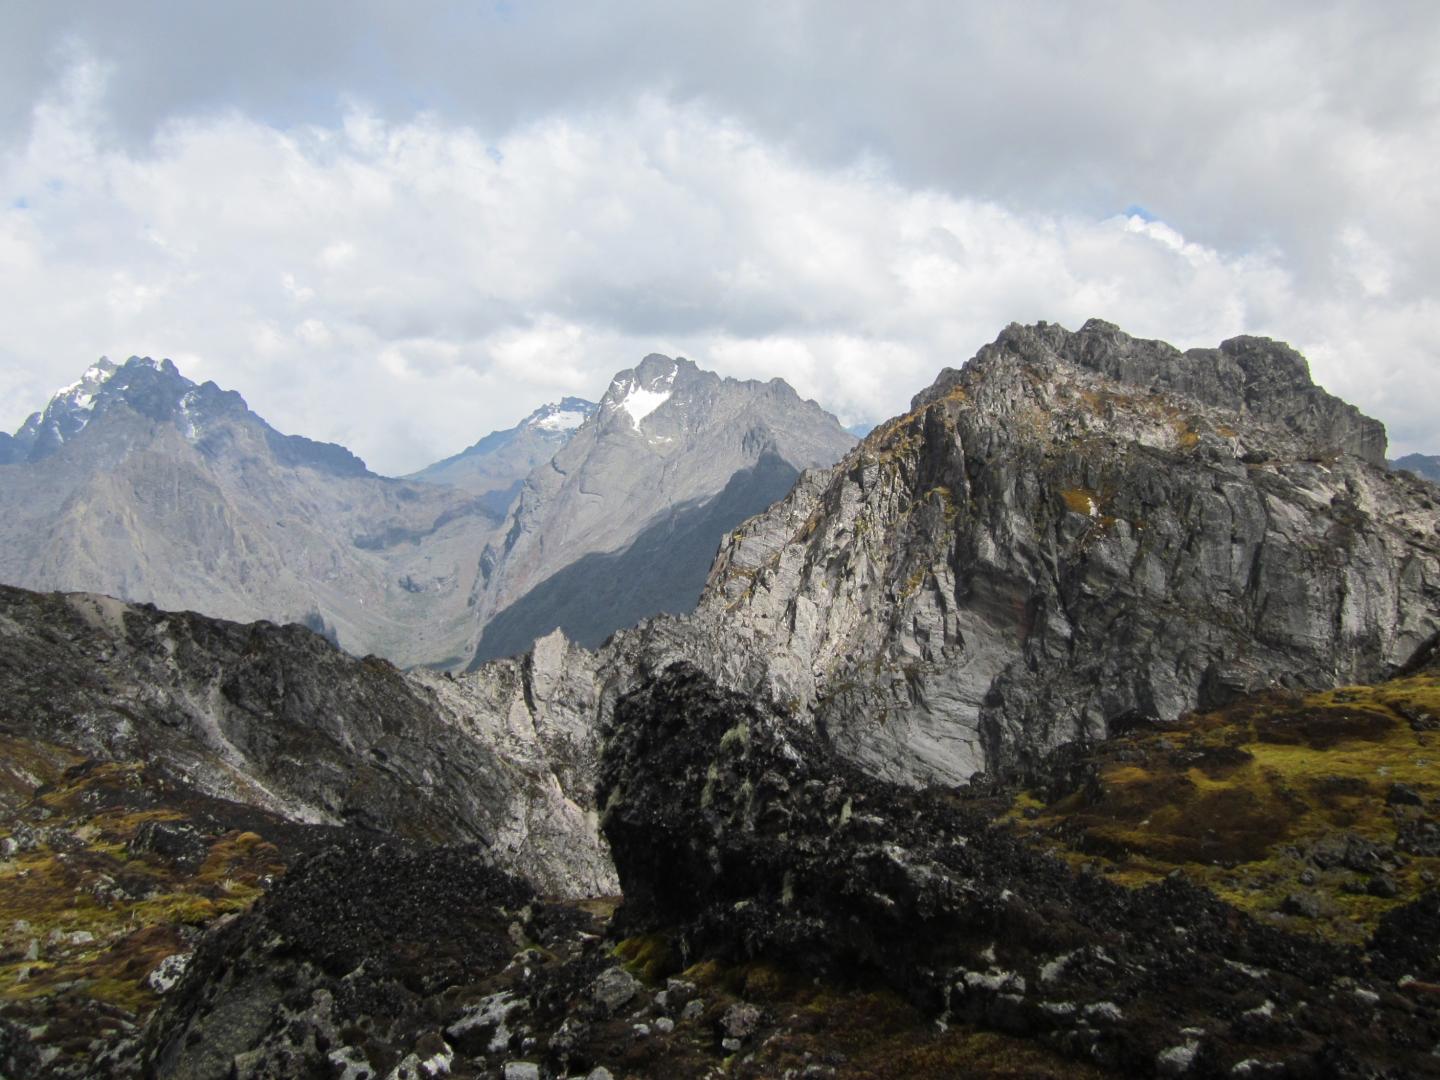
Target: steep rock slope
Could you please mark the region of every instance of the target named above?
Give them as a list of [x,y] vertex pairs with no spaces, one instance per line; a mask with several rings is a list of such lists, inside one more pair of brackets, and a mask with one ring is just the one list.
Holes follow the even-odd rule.
[[528,474],[549,461],[598,407],[595,403],[568,396],[559,401],[541,406],[514,427],[493,432],[459,453],[435,463],[411,475],[407,479],[455,486],[482,498],[487,508],[503,517]]
[[249,410],[239,394],[185,379],[169,361],[134,358],[119,366],[103,360],[58,394],[10,440],[12,464],[0,468],[0,581],[32,588],[89,590],[174,609],[193,608],[221,617],[305,621],[355,653],[378,652],[406,664],[441,660],[462,650],[470,624],[467,602],[475,575],[475,554],[497,519],[474,497],[452,489],[377,477],[343,447],[280,434]]
[[1112,724],[1136,717],[1169,717],[1268,685],[1316,686],[1378,678],[1405,661],[1440,625],[1440,512],[1428,487],[1383,469],[1384,428],[1310,384],[1303,358],[1282,344],[1248,337],[1184,354],[1093,320],[1075,334],[1053,325],[1009,328],[961,371],[945,371],[906,415],[881,427],[834,470],[809,476],[783,503],[737,530],[717,561],[695,626],[727,643],[715,667],[730,685],[755,685],[810,710],[844,751],[882,775],[905,780],[956,782],[981,769],[1007,767],[1065,741],[1103,737]]
[[[547,892],[588,895],[613,890],[613,874],[596,834],[590,806],[593,769],[579,773],[566,763],[565,732],[543,724],[544,744],[532,727],[502,731],[503,713],[461,714],[439,690],[448,680],[432,674],[406,675],[379,658],[353,659],[302,626],[240,625],[189,613],[169,613],[88,594],[38,594],[0,586],[0,735],[48,741],[99,761],[153,762],[204,794],[254,806],[300,822],[345,825],[433,842],[481,841],[506,865]],[[581,784],[583,805],[566,793]]]
[[[617,373],[595,413],[554,457],[528,477],[506,524],[504,537],[486,550],[480,566],[483,580],[477,595],[478,629],[552,577],[585,556],[621,554],[648,530],[682,519],[679,527],[710,510],[735,477],[772,459],[796,470],[833,463],[855,442],[831,415],[800,397],[782,380],[740,382],[698,369],[691,361],[652,354],[635,368]],[[520,646],[561,624],[550,604],[538,604],[522,618],[513,616],[503,636],[486,642],[477,659],[486,660]],[[589,605],[593,621],[581,631],[587,637],[602,637],[639,616],[685,606],[694,597],[624,607],[596,622],[596,605]],[[666,555],[696,568],[708,565],[714,550],[693,542]],[[708,520],[707,531],[717,541],[752,506],[736,506],[732,520]],[[764,495],[776,498],[780,484],[771,483]],[[767,466],[760,474],[769,479],[776,471]]]

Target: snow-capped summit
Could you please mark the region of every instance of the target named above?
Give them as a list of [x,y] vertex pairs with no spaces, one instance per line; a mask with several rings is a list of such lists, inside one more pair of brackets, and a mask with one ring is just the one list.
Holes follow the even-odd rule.
[[547,432],[572,432],[580,427],[596,410],[596,404],[578,397],[568,396],[560,401],[543,405],[524,420],[521,426],[526,426]]
[[239,392],[224,390],[211,381],[199,384],[183,376],[171,360],[132,356],[119,366],[105,356],[85,370],[80,379],[56,391],[42,411],[32,414],[15,434],[0,447],[6,453],[0,463],[34,464],[54,455],[113,410],[119,409],[154,423],[173,425],[190,443],[202,443],[213,453],[220,447],[205,440],[225,420],[247,416],[263,430],[278,460],[287,465],[304,465],[346,475],[367,472],[363,462],[342,447],[278,433],[252,412]]
[[343,447],[280,432],[251,410],[239,393],[186,378],[171,360],[132,357],[121,364],[102,359],[57,393],[13,435],[0,439],[0,582],[44,590],[83,590],[230,618],[304,622],[359,653],[376,652],[406,664],[457,656],[471,637],[461,621],[475,569],[472,551],[499,519],[463,492],[381,478]]
[[678,364],[668,358],[652,353],[636,368],[620,374],[612,383],[603,400],[603,406],[613,410],[624,410],[637,432],[641,427],[643,421],[673,397]]

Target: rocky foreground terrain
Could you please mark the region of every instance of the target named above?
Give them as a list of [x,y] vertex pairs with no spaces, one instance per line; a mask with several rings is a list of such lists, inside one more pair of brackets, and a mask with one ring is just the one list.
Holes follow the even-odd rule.
[[[1426,765],[1440,731],[1440,670],[1432,663],[1391,683],[1307,698],[1249,700],[1179,725],[1128,734],[1086,753],[1055,754],[1051,770],[1024,791],[983,784],[920,791],[875,779],[836,756],[809,724],[676,665],[619,703],[606,739],[599,792],[625,898],[556,901],[501,870],[485,845],[430,847],[350,827],[306,826],[203,796],[150,768],[101,764],[35,741],[8,740],[3,914],[8,928],[0,978],[0,1070],[4,1075],[466,1077],[495,1076],[1415,1076],[1440,1075],[1440,892],[1440,789]],[[1247,808],[1243,823],[1216,813],[1227,805]],[[1124,829],[1146,838],[1117,844]]]
[[[1433,764],[1440,727],[1440,507],[1432,484],[1385,468],[1383,428],[1311,384],[1303,359],[1279,343],[1247,338],[1184,354],[1094,321],[1083,328],[1013,327],[831,468],[805,472],[785,498],[726,538],[694,615],[654,619],[591,650],[549,633],[525,653],[456,677],[347,656],[302,626],[241,625],[90,596],[0,593],[0,1076],[372,1077],[1069,1076],[1408,1077],[1440,1074],[1440,787]],[[623,389],[643,405],[664,396],[662,369]]]

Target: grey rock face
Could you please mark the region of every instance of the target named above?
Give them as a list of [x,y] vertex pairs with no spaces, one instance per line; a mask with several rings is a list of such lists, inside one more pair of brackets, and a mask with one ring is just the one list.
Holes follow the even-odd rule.
[[[726,686],[769,696],[820,725],[839,751],[877,776],[904,783],[961,783],[976,772],[1019,768],[1060,743],[1103,737],[1111,725],[1219,705],[1239,693],[1274,686],[1310,687],[1383,678],[1440,628],[1440,508],[1429,485],[1383,469],[1383,429],[1314,387],[1300,384],[1304,363],[1286,346],[1249,338],[1185,355],[1094,322],[1074,334],[1055,326],[1011,327],[960,371],[946,371],[906,415],[881,426],[834,468],[806,472],[785,499],[733,531],[717,557],[697,612],[623,632],[576,668],[561,710],[590,709],[603,723],[618,693],[677,659],[688,660]],[[543,693],[522,706],[538,725],[552,705]],[[472,678],[486,685],[497,677],[483,666]]]
[[[559,572],[589,555],[622,553],[644,535],[684,511],[704,509],[738,476],[770,457],[797,470],[834,462],[855,442],[831,415],[800,397],[782,380],[740,382],[700,370],[691,361],[652,354],[636,367],[617,374],[595,413],[550,461],[527,478],[505,527],[504,534],[482,557],[482,582],[475,599],[480,628]],[[667,609],[664,604],[641,611],[625,610],[594,631],[602,637],[637,616]],[[543,633],[557,625],[537,615],[524,621],[524,632]],[[685,553],[699,568],[708,565],[713,550]],[[523,647],[527,633],[511,632],[503,647]]]
[[306,622],[357,654],[379,652],[405,664],[437,661],[460,654],[469,638],[468,600],[476,572],[474,555],[496,520],[473,496],[452,489],[377,477],[344,448],[279,433],[250,411],[238,394],[185,379],[171,363],[133,358],[119,367],[103,360],[57,396],[10,441],[14,464],[0,467],[0,581],[31,588],[97,591],[174,610],[192,608],[221,617]]
[[497,712],[486,712],[483,727],[440,675],[407,675],[375,656],[357,661],[301,626],[240,625],[189,613],[167,613],[94,595],[42,595],[0,586],[0,698],[6,702],[6,724],[13,734],[64,745],[101,760],[152,760],[201,792],[275,811],[294,821],[346,825],[429,842],[484,842],[502,865],[551,895],[587,895],[615,891],[614,876],[593,824],[593,797],[587,789],[580,804],[565,791],[585,784],[588,773],[566,763],[566,733],[551,720],[541,731],[495,732]]
[[408,479],[458,487],[483,498],[488,508],[503,516],[527,476],[536,468],[547,463],[575,432],[599,408],[596,404],[577,397],[565,397],[561,401],[541,406],[513,428],[493,432],[458,454],[435,463],[411,475]]
[[811,475],[781,504],[737,530],[717,561],[696,624],[729,637],[717,667],[730,685],[756,685],[814,715],[844,752],[892,780],[956,782],[978,770],[1009,767],[1062,742],[1104,736],[1110,723],[1134,715],[1168,717],[1268,685],[1311,686],[1380,677],[1404,662],[1440,625],[1440,510],[1425,487],[1383,470],[1383,428],[1307,383],[1303,361],[1285,346],[1251,338],[1185,354],[1094,321],[1075,334],[1055,326],[1011,327],[960,372],[945,372],[907,415],[884,425],[832,471]]

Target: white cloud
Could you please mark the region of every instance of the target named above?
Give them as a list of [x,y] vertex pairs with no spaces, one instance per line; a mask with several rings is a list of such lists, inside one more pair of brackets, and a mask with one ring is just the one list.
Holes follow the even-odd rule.
[[[1388,215],[1351,217],[1315,241],[1333,260],[1302,266],[1285,246],[1264,237],[1229,249],[1184,235],[1179,224],[1065,208],[1045,209],[918,186],[873,155],[832,166],[707,103],[647,93],[571,116],[552,112],[497,133],[425,112],[397,122],[357,103],[332,123],[277,126],[235,109],[170,119],[145,143],[115,141],[105,119],[105,70],[82,64],[36,107],[27,136],[0,157],[0,281],[10,314],[0,356],[1,423],[10,428],[100,353],[192,357],[183,369],[239,391],[278,428],[347,444],[382,472],[408,472],[567,392],[598,397],[614,372],[657,350],[743,377],[782,376],[850,422],[898,413],[943,365],[959,365],[1007,322],[1047,319],[1074,326],[1093,314],[1183,346],[1210,345],[1239,332],[1269,333],[1309,350],[1318,378],[1393,424],[1400,449],[1440,449],[1440,423],[1426,403],[1440,400],[1430,335],[1435,307],[1413,283],[1420,255],[1395,241]],[[1416,166],[1394,181],[1408,192],[1427,171]],[[1389,145],[1363,153],[1371,165],[1396,151]]]

